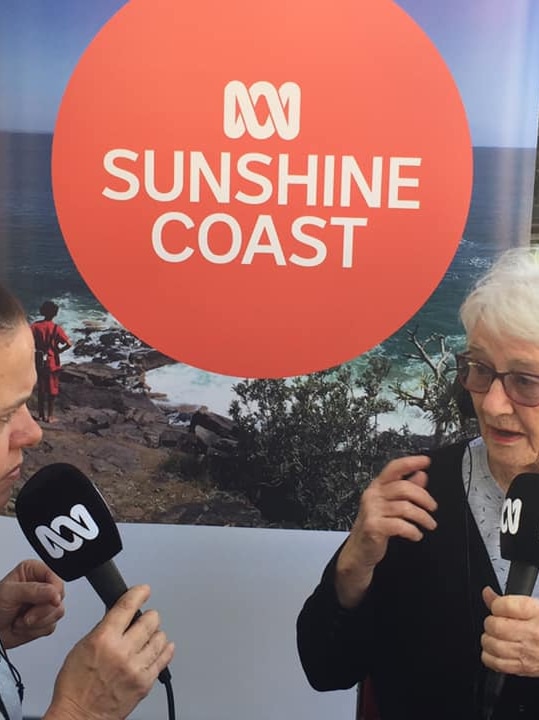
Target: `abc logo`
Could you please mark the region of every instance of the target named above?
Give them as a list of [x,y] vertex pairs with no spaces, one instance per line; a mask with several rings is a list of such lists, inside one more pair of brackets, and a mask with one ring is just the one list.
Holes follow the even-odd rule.
[[501,533],[515,535],[519,528],[522,506],[522,502],[519,498],[515,499],[507,498],[504,502],[501,517]]
[[[89,512],[83,504],[76,504],[71,508],[69,516],[61,515],[56,517],[51,521],[50,526],[41,525],[35,528],[35,535],[51,558],[58,559],[63,556],[65,551],[72,552],[78,550],[85,540],[92,540],[98,537],[99,529]],[[66,530],[72,535],[72,539],[67,539],[61,534],[62,530]]]
[[[241,138],[246,131],[251,137],[260,140],[267,139],[275,133],[283,140],[292,140],[298,136],[300,127],[300,105],[301,91],[297,83],[291,82],[285,82],[277,89],[271,83],[263,81],[254,82],[248,89],[241,81],[231,81],[225,86],[224,97],[224,131],[226,136],[232,139]],[[264,123],[258,121],[255,107],[259,98],[265,98],[269,113]]]

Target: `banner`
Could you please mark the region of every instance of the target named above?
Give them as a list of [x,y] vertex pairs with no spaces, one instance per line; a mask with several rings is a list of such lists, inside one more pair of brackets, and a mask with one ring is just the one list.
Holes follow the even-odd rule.
[[[457,308],[473,282],[503,248],[529,243],[539,108],[539,11],[534,0],[427,3],[417,0],[342,0],[336,5],[279,2],[266,6],[235,0],[226,4],[208,0],[189,5],[172,0],[8,2],[0,10],[0,281],[13,288],[34,321],[44,300],[59,305],[55,320],[73,344],[61,357],[60,387],[52,418],[41,418],[45,442],[27,452],[25,475],[50,462],[72,462],[96,482],[120,522],[143,524],[129,536],[142,547],[157,524],[167,526],[154,534],[168,544],[209,531],[230,539],[229,528],[270,529],[286,554],[291,530],[347,530],[354,516],[360,490],[389,457],[444,441],[460,430],[447,393],[452,381],[453,353],[464,346]],[[313,562],[313,581],[327,558],[325,545]],[[311,588],[303,586],[290,607],[288,635],[299,598]],[[283,587],[297,571],[289,567],[284,578],[271,566]]]
[[[481,10],[428,10],[417,4],[343,2],[338,9],[284,4],[263,10],[238,0],[224,9],[210,0],[194,6],[131,0],[83,9],[60,3],[51,17],[9,7],[4,28],[8,66],[2,111],[2,277],[21,296],[34,319],[43,300],[59,304],[57,320],[75,344],[64,356],[57,419],[45,432],[65,461],[84,443],[89,458],[85,468],[114,500],[119,519],[155,522],[346,528],[356,500],[353,490],[366,481],[395,439],[390,435],[380,448],[379,433],[389,429],[426,435],[451,431],[452,417],[439,420],[418,391],[426,369],[416,349],[438,356],[461,343],[457,306],[476,274],[500,248],[528,241],[536,138],[535,54],[529,52],[536,12],[528,3],[496,8],[485,27]],[[23,41],[42,21],[56,34],[69,21],[70,31],[61,47]],[[132,479],[121,493],[116,479],[127,471]],[[330,475],[346,479],[332,490]],[[271,430],[281,424],[284,442]],[[300,468],[289,468],[296,452]]]

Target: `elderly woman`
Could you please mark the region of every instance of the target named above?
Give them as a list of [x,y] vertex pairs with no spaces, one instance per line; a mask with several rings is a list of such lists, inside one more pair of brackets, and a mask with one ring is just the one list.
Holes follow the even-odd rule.
[[382,720],[473,720],[490,716],[484,681],[494,671],[506,674],[503,689],[494,709],[495,720],[539,718],[539,590],[536,586],[533,597],[504,595],[509,563],[500,557],[499,528],[503,498],[514,477],[523,472],[539,473],[539,254],[529,247],[507,251],[478,283],[460,308],[467,339],[466,351],[457,359],[459,379],[471,398],[479,423],[481,437],[438,450],[430,456],[412,456],[391,461],[363,492],[351,533],[326,568],[321,581],[301,611],[296,628],[301,662],[311,685],[318,690],[345,689],[369,677]]

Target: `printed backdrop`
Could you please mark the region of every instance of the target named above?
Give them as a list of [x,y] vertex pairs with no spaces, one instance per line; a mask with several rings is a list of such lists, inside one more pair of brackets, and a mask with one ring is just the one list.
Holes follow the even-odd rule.
[[[470,284],[502,248],[529,242],[539,101],[538,10],[532,1],[438,4],[415,0],[367,2],[344,0],[336,6],[282,1],[265,7],[242,0],[180,4],[177,0],[85,3],[55,2],[53,8],[36,1],[3,5],[0,38],[0,221],[1,277],[22,299],[32,319],[45,298],[60,304],[58,319],[75,344],[64,356],[57,424],[44,428],[49,449],[30,452],[27,472],[45,461],[73,459],[101,486],[119,520],[285,527],[343,528],[350,519],[331,489],[334,456],[376,459],[372,446],[357,446],[366,426],[372,442],[386,430],[428,435],[434,430],[429,414],[410,404],[396,402],[395,385],[416,393],[426,370],[409,341],[441,336],[451,352],[463,346],[457,307]],[[374,366],[379,369],[371,404],[358,405]],[[308,484],[316,466],[325,468],[325,485]],[[315,508],[323,491],[327,513],[317,516]],[[310,468],[297,448],[308,448],[314,464]],[[351,469],[349,485],[366,479]],[[442,345],[427,345],[435,361]]]
[[[117,562],[128,584],[148,581],[165,630],[178,647],[171,669],[179,714],[184,718],[284,720],[355,717],[356,692],[318,693],[309,688],[296,655],[294,627],[298,610],[341,541],[353,515],[359,489],[384,457],[431,439],[436,428],[422,408],[395,400],[397,388],[416,395],[432,375],[419,356],[421,346],[435,363],[463,346],[457,307],[472,282],[504,247],[529,243],[539,101],[539,6],[535,0],[399,0],[339,0],[335,3],[148,0],[2,0],[0,7],[0,278],[17,292],[33,320],[45,298],[59,303],[58,320],[75,343],[63,358],[57,424],[43,424],[44,442],[26,454],[25,474],[54,461],[72,462],[97,483],[120,525],[125,547]],[[66,651],[100,618],[103,608],[87,581],[69,583],[66,616],[50,640],[13,653],[26,685],[25,714],[42,718]],[[5,572],[31,551],[12,517],[0,521]],[[157,686],[132,718],[157,718],[164,714],[163,688]]]

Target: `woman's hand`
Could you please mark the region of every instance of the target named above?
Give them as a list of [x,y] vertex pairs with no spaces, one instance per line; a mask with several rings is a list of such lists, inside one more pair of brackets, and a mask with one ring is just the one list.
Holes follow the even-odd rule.
[[68,655],[56,680],[52,703],[43,720],[123,720],[150,691],[159,674],[169,663],[173,656],[174,646],[160,629],[160,619],[157,611],[147,610],[132,624],[133,617],[150,596],[149,585],[135,586],[127,591],[106,614],[102,621],[86,636],[76,644]]
[[482,652],[482,660],[485,665],[496,672],[531,677],[539,677],[539,600],[526,596],[514,595],[500,596],[489,587],[483,589],[483,599],[492,614],[485,619],[484,632],[481,638]]
[[64,585],[62,580],[42,562],[37,560],[26,560],[22,562],[0,581],[0,636],[5,647],[12,648],[52,633],[65,612],[63,603],[64,593]]
[[416,542],[422,539],[424,530],[433,530],[437,524],[431,514],[438,506],[425,488],[428,480],[426,471],[430,463],[430,458],[426,456],[411,456],[391,461],[363,492],[360,502],[358,514],[349,537],[338,558],[336,570],[336,590],[341,606],[351,608],[358,604],[371,582],[374,569],[386,554],[389,538],[397,536]]

